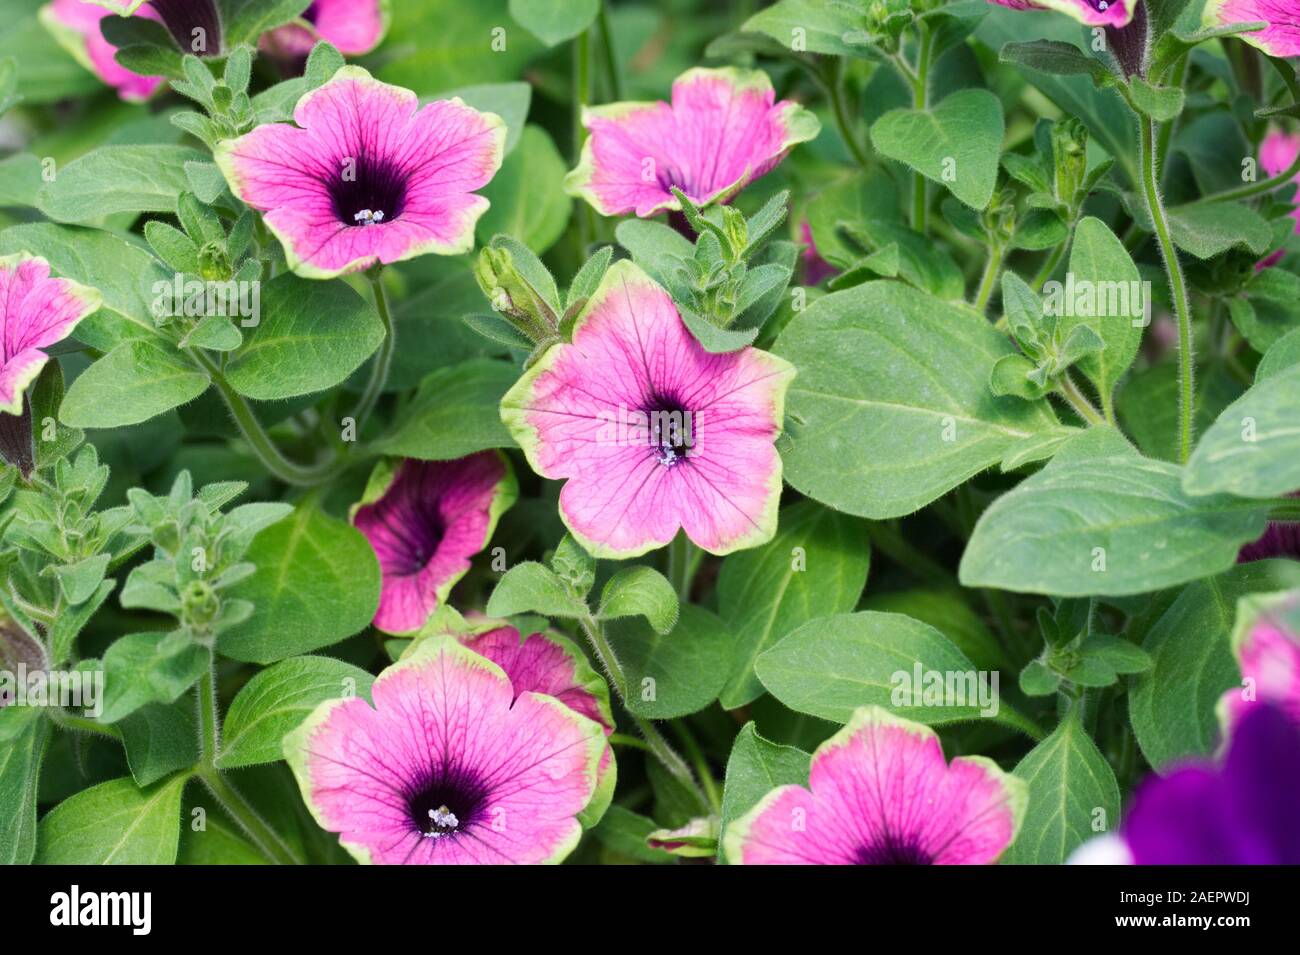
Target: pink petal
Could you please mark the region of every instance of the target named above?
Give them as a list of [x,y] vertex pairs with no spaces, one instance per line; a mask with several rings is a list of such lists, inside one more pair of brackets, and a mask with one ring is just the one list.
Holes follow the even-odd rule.
[[[148,98],[164,80],[158,76],[142,76],[119,65],[115,58],[116,48],[103,38],[99,23],[104,17],[113,15],[110,11],[78,0],[52,0],[40,13],[41,20],[61,44],[79,61],[89,68],[106,84],[116,89],[120,98],[126,101],[142,101]],[[160,19],[151,7],[145,6],[133,15],[156,20]]]
[[1292,0],[1209,0],[1204,10],[1204,23],[1214,26],[1263,21],[1269,24],[1264,30],[1240,34],[1238,38],[1258,47],[1274,57],[1285,58],[1300,56],[1300,7]]

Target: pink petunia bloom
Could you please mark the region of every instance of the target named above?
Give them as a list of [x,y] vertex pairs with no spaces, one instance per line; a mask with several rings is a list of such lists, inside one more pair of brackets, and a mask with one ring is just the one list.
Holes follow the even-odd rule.
[[804,274],[803,279],[805,284],[813,286],[819,285],[825,280],[838,274],[839,270],[822,258],[817,249],[809,222],[805,219],[800,226],[800,240],[805,246],[802,256]]
[[565,191],[587,200],[600,214],[612,216],[633,212],[642,218],[681,207],[669,189],[674,185],[698,205],[728,201],[748,183],[772,170],[795,144],[813,139],[821,127],[815,116],[792,101],[777,102],[769,77],[761,71],[695,68],[679,76],[672,85],[672,102],[626,102],[584,109],[583,124],[589,132],[578,166],[566,176]]
[[994,4],[1017,10],[1052,10],[1066,14],[1086,25],[1120,27],[1126,26],[1132,18],[1138,0],[988,0]]
[[388,0],[314,0],[300,16],[307,25],[295,22],[277,28],[262,37],[260,44],[262,48],[287,59],[305,59],[317,42],[322,40],[330,43],[346,56],[356,56],[371,52],[378,45],[387,29],[388,13]]
[[1203,23],[1209,28],[1241,23],[1267,22],[1268,26],[1260,31],[1239,34],[1239,38],[1275,57],[1284,58],[1300,56],[1300,5],[1294,0],[1208,0],[1204,10]]
[[1242,685],[1226,692],[1219,702],[1219,713],[1226,730],[1230,732],[1247,713],[1261,704],[1274,704],[1300,726],[1300,590],[1286,593],[1246,597],[1239,604],[1239,621],[1233,635],[1234,651],[1242,671]]
[[[1260,164],[1269,177],[1278,176],[1290,168],[1300,154],[1300,134],[1288,134],[1284,131],[1274,129],[1266,136],[1260,147]],[[1297,221],[1296,231],[1300,233],[1300,205],[1291,214]],[[1294,202],[1300,202],[1300,193],[1292,198]],[[1300,174],[1294,180],[1300,187]]]
[[1008,774],[984,757],[960,757],[946,764],[938,738],[928,727],[899,718],[875,706],[858,709],[848,724],[819,747],[813,755],[808,788],[790,784],[771,791],[745,815],[731,824],[724,835],[724,849],[729,863],[753,865],[812,864],[833,865],[948,865],[993,863],[1014,840],[1022,820],[1027,799],[1024,781]]
[[362,501],[353,509],[352,522],[369,541],[380,563],[383,587],[373,626],[385,632],[399,634],[419,630],[470,566],[470,558],[485,548],[501,514],[511,506],[517,497],[517,484],[508,462],[498,451],[484,451],[453,461],[402,460],[399,464],[381,463],[370,481]]
[[[577,712],[601,725],[607,737],[615,727],[610,705],[608,684],[591,666],[585,654],[567,637],[550,630],[522,635],[519,630],[502,620],[473,620],[466,633],[452,633],[463,645],[501,667],[516,693],[531,692],[554,697]],[[598,821],[612,798],[617,775],[612,750],[607,747],[599,764],[597,789],[589,805],[580,818],[587,827]],[[407,650],[408,655],[424,641],[420,637]]]
[[414,92],[377,81],[358,66],[345,66],[326,84],[304,95],[294,110],[296,124],[264,124],[239,139],[219,143],[214,157],[235,194],[263,214],[266,224],[281,242],[291,269],[308,278],[327,278],[428,253],[460,254],[473,248],[475,223],[490,205],[487,199],[473,192],[490,182],[501,163],[506,129],[499,115],[475,111],[457,98],[433,102],[420,109]]
[[217,0],[81,0],[81,2],[104,8],[121,16],[129,16],[139,13],[161,20],[182,51],[200,56],[216,56],[222,53],[222,25]]
[[[114,88],[122,100],[132,102],[142,101],[151,96],[163,81],[163,77],[139,75],[118,64],[115,58],[116,48],[103,37],[99,21],[112,14],[107,10],[91,6],[79,0],[53,0],[38,13],[41,21],[62,46],[80,63],[106,84]],[[157,16],[150,7],[138,11],[139,16],[157,20]]]
[[448,637],[426,639],[402,660],[380,673],[371,690],[374,707],[359,697],[325,701],[284,742],[284,751],[312,814],[360,862],[378,864],[534,864],[560,862],[578,843],[583,828],[577,818],[596,792],[598,762],[608,746],[601,726],[550,696],[530,691],[517,692],[500,667]]
[[621,558],[642,554],[671,541],[680,528],[701,548],[717,555],[762,544],[775,533],[782,468],[774,443],[782,428],[785,392],[796,371],[787,361],[751,347],[724,354],[707,353],[687,329],[667,292],[627,259],[614,263],[574,324],[571,344],[554,344],[503,397],[500,414],[536,472],[550,479],[568,479],[560,495],[560,515],[579,542],[594,556]]
[[0,325],[3,335],[0,349],[0,412],[12,415],[23,414],[25,389],[38,375],[49,358],[44,349],[68,337],[82,319],[98,309],[101,301],[99,292],[66,279],[50,277],[50,266],[45,259],[21,253],[0,258]]

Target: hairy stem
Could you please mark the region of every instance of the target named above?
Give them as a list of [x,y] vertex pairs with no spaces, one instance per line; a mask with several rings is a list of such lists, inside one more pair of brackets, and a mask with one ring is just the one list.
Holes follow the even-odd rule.
[[1191,453],[1194,406],[1194,364],[1192,320],[1185,281],[1159,191],[1159,173],[1156,160],[1156,123],[1143,117],[1140,121],[1141,131],[1140,164],[1143,193],[1163,257],[1178,325],[1179,406],[1177,440],[1180,461],[1185,462]]
[[822,81],[827,93],[836,125],[843,141],[856,162],[865,168],[869,165],[869,157],[853,127],[853,124],[846,105],[843,75],[843,59],[837,59],[831,77]]
[[395,348],[395,328],[379,269],[368,272],[377,310],[384,328],[385,336],[375,355],[369,380],[351,415],[358,438],[363,426],[382,395],[387,383],[391,368],[391,363]]
[[1000,273],[1003,259],[1003,250],[997,246],[989,248],[989,252],[973,306],[981,313],[985,312]]
[[1106,423],[1106,418],[1092,404],[1071,378],[1068,371],[1058,379],[1058,392],[1075,411],[1083,419],[1091,425],[1098,425]]
[[[918,21],[918,40],[919,50],[913,86],[913,108],[920,111],[927,109],[928,93],[928,79],[932,49],[931,35],[928,27],[924,21]],[[913,171],[913,193],[912,228],[923,235],[927,232],[927,181],[921,173]]]
[[668,578],[680,601],[688,601],[690,597],[690,589],[701,555],[699,550],[682,531],[669,543],[667,551],[668,567]]
[[609,5],[608,0],[602,0],[599,11],[598,20],[602,43],[602,50],[609,87],[610,95],[614,101],[621,101],[623,97],[623,89],[621,76],[618,68],[608,10]]

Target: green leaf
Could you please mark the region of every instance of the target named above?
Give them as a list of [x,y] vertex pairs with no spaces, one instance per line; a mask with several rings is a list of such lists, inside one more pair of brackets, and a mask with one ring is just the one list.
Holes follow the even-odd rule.
[[1187,463],[1182,480],[1182,490],[1191,495],[1226,493],[1249,498],[1266,498],[1288,494],[1300,487],[1300,429],[1296,422],[1296,410],[1300,405],[1300,365],[1293,365],[1255,384],[1223,411],[1200,440]]
[[194,399],[203,393],[209,385],[208,375],[161,343],[146,339],[124,341],[97,361],[73,381],[60,410],[60,420],[69,426],[84,428],[109,428],[140,423]]
[[1027,42],[1015,42],[1004,44],[999,54],[1000,62],[1027,68],[1054,75],[1071,75],[1080,74],[1092,76],[1096,80],[1105,80],[1111,73],[1101,61],[1085,53],[1072,43],[1054,40],[1041,39]]
[[[723,838],[729,824],[749,811],[770,791],[784,785],[807,785],[811,758],[809,754],[794,747],[771,742],[758,734],[754,723],[750,721],[737,734],[727,763],[721,813],[720,833]],[[719,851],[718,861],[724,864],[723,853]]]
[[200,268],[198,247],[189,236],[172,226],[158,220],[151,220],[145,224],[145,236],[155,253],[169,266],[179,272],[198,273]]
[[175,862],[179,841],[181,798],[187,776],[179,775],[141,790],[130,777],[111,780],[84,790],[63,801],[40,821],[37,864],[103,865],[108,864],[146,865],[166,865]]
[[[1085,357],[1080,363],[1081,370],[1096,384],[1106,403],[1110,401],[1115,385],[1135,359],[1147,318],[1148,304],[1138,271],[1122,242],[1098,219],[1086,217],[1077,224],[1069,262],[1069,269],[1076,291],[1073,302],[1063,301],[1069,294],[1069,286],[1062,290],[1057,311],[1061,340],[1065,341],[1072,330],[1085,325],[1099,333],[1106,346],[1100,353]],[[1052,308],[1052,298],[1049,294],[1046,305]]]
[[[1124,382],[1117,403],[1120,420],[1126,431],[1146,456],[1174,462],[1178,461],[1178,370],[1175,363],[1169,362],[1156,365],[1131,374]],[[1233,375],[1225,370],[1211,367],[1195,377],[1196,399],[1193,434],[1203,434],[1227,405],[1242,393],[1243,387]]]
[[22,719],[23,726],[14,737],[6,737],[0,748],[0,865],[25,865],[31,862],[36,850],[37,834],[37,809],[40,769],[50,732],[50,721],[41,714],[19,714],[16,707],[3,715],[11,719]]
[[50,641],[52,661],[55,666],[69,659],[76,638],[114,589],[117,581],[110,579],[102,582],[90,599],[75,607],[67,609],[58,616],[50,630]]
[[257,572],[230,592],[231,596],[251,601],[255,608],[251,618],[226,630],[218,637],[218,650],[223,655],[247,662],[268,663],[329,646],[357,633],[369,624],[378,606],[381,578],[378,561],[366,538],[351,525],[325,514],[311,500],[298,504],[292,516],[259,533],[244,558],[256,566]]
[[610,806],[602,820],[592,831],[597,840],[620,862],[630,860],[636,862],[654,864],[670,864],[676,861],[674,856],[667,852],[647,845],[646,838],[658,828],[654,820],[634,812],[618,804]]
[[147,786],[175,771],[192,767],[200,759],[197,711],[194,697],[187,693],[170,704],[156,703],[147,705],[135,711],[116,724],[133,778],[138,786]]
[[277,26],[287,23],[303,14],[310,5],[309,0],[218,0],[222,16],[224,40],[227,47],[256,42],[259,36]]
[[810,53],[865,57],[872,56],[871,47],[865,42],[850,42],[851,38],[862,36],[860,18],[849,8],[824,0],[780,0],[749,18],[741,27],[742,31],[762,33],[789,48]]
[[1264,380],[1300,363],[1300,328],[1286,334],[1268,349],[1256,368],[1256,382]]
[[514,20],[549,46],[553,46],[575,37],[592,25],[600,9],[601,0],[509,0],[509,11]]
[[1001,147],[1005,129],[1001,103],[993,93],[982,89],[967,89],[952,94],[929,110],[898,109],[888,112],[871,126],[871,137],[877,151],[908,166],[933,181],[946,187],[962,202],[975,209],[984,209],[989,204],[997,179]]
[[[1254,210],[1240,203],[1226,202],[1216,202],[1175,207],[1167,211],[1173,240],[1179,247],[1201,259],[1210,259],[1233,248],[1242,248],[1256,255],[1264,255],[1271,245],[1272,235],[1268,222]],[[1145,214],[1139,212],[1139,218],[1145,218]]]
[[1267,510],[1224,495],[1191,498],[1181,490],[1179,467],[1128,453],[1062,457],[1060,453],[1048,466],[996,500],[980,517],[960,563],[962,585],[1061,596],[1120,595],[1145,593],[1221,572],[1234,565],[1240,545],[1257,538],[1264,530]]
[[323,40],[314,45],[308,56],[303,76],[307,89],[316,89],[328,82],[340,68],[347,64],[342,53],[335,46]]
[[70,606],[76,606],[89,600],[98,590],[107,570],[110,559],[110,554],[97,554],[72,564],[60,565],[50,565],[58,582],[64,597]]
[[782,509],[776,536],[764,546],[738,552],[724,559],[718,580],[719,613],[737,638],[735,664],[720,698],[724,708],[733,709],[752,701],[764,691],[753,669],[757,657],[793,629],[817,618],[853,610],[865,586],[870,561],[865,522],[805,500]]
[[297,728],[320,702],[362,694],[368,697],[374,678],[364,670],[342,661],[325,657],[303,656],[280,661],[256,674],[240,691],[231,704],[223,725],[221,748],[216,764],[222,770],[277,761],[283,758],[282,743],[284,736]]
[[476,230],[481,243],[499,233],[506,233],[522,241],[537,253],[542,254],[561,237],[569,221],[573,200],[561,187],[568,168],[550,136],[539,126],[529,125],[523,130],[518,149],[507,157],[489,185],[481,193],[490,200],[491,206],[479,221]]
[[458,97],[469,106],[480,111],[494,113],[501,117],[507,127],[504,155],[509,156],[519,144],[524,131],[531,103],[532,87],[528,82],[487,83],[461,87],[438,94],[437,99]]
[[692,604],[682,604],[677,624],[669,634],[658,634],[642,617],[611,621],[607,626],[608,638],[628,678],[626,707],[634,714],[649,719],[668,719],[686,715],[702,709],[716,699],[729,671],[734,639],[729,629],[713,614]]
[[222,352],[230,352],[239,349],[244,340],[242,334],[229,318],[218,315],[209,315],[200,319],[196,326],[179,343],[180,347],[202,348]]
[[1148,762],[1160,772],[1186,758],[1211,755],[1220,734],[1216,708],[1223,694],[1240,684],[1241,674],[1230,644],[1239,601],[1245,595],[1300,587],[1300,565],[1288,560],[1267,560],[1240,565],[1220,576],[1191,583],[1163,610],[1146,631],[1141,644],[1153,660],[1152,667],[1133,681],[1128,710],[1135,736]]
[[663,635],[672,631],[677,622],[679,600],[671,584],[659,571],[647,566],[637,565],[623,568],[614,574],[604,586],[597,615],[598,619],[609,620],[633,616],[643,616],[658,634]]
[[103,655],[104,685],[103,707],[99,720],[110,725],[149,703],[172,703],[193,685],[209,666],[209,651],[193,641],[185,631],[178,630],[170,632],[145,632],[119,637]]
[[980,315],[892,282],[872,282],[821,298],[793,318],[772,349],[800,369],[787,395],[787,446],[782,448],[786,480],[798,490],[838,510],[879,519],[912,513],[998,461],[1018,443],[1059,426],[1048,403],[993,397],[987,386],[994,362],[1016,349]]
[[975,612],[963,597],[963,592],[955,587],[944,590],[929,588],[900,591],[879,592],[869,595],[858,605],[860,609],[892,612],[905,615],[930,625],[948,638],[960,652],[982,669],[991,670],[996,669],[1015,670],[1000,642],[988,628],[979,613]]
[[1181,87],[1158,87],[1148,82],[1140,76],[1134,76],[1130,81],[1129,89],[1134,102],[1142,113],[1158,122],[1167,122],[1178,116],[1183,110],[1185,103],[1185,93]]
[[341,383],[373,353],[384,337],[383,326],[372,304],[340,281],[327,282],[306,280],[285,272],[261,286],[260,321],[246,332],[243,345],[233,354],[226,371],[227,381],[240,393],[257,400],[274,400],[319,392]]
[[1053,865],[1063,863],[1080,844],[1096,835],[1108,831],[1119,822],[1120,792],[1113,771],[1081,724],[1075,707],[1066,716],[1054,732],[1030,751],[1015,768],[1014,774],[1026,782],[1028,789],[1026,814],[1017,838],[1002,859],[1003,863]]
[[38,204],[42,212],[57,221],[78,223],[101,220],[108,215],[121,212],[173,212],[179,194],[189,188],[184,166],[188,161],[206,161],[209,157],[192,149],[170,145],[148,145],[110,145],[102,146],[72,161],[58,171],[55,179],[44,187],[38,197]]
[[[989,718],[1024,729],[1024,720],[1004,702],[999,702],[995,686],[988,685],[983,703],[968,678],[959,683],[963,698],[932,700],[923,695],[931,673],[945,679],[953,673],[977,678],[977,669],[943,634],[926,624],[900,614],[866,611],[819,618],[795,630],[758,658],[755,672],[769,692],[792,710],[845,724],[857,708],[874,703],[913,720],[932,725]],[[918,666],[922,674],[922,685],[914,685]]]
[[587,605],[572,594],[558,575],[544,565],[529,560],[510,567],[497,584],[488,602],[486,613],[494,617],[508,617],[523,613],[537,613],[548,617],[577,618],[587,614]]
[[518,377],[518,370],[510,363],[488,359],[471,359],[453,367],[437,369],[424,378],[414,397],[408,402],[393,431],[378,440],[373,447],[381,453],[430,460],[450,460],[490,448],[514,447],[515,443],[500,420],[499,406],[501,399]]

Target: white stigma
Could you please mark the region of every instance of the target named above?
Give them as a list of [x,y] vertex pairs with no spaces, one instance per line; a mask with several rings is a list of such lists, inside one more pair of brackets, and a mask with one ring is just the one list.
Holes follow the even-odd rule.
[[1109,6],[1108,0],[1102,0],[1099,4],[1099,9],[1102,13],[1107,10]]
[[428,813],[430,819],[433,824],[437,828],[425,834],[426,838],[438,838],[447,834],[446,830],[455,830],[459,825],[459,821],[456,815],[444,805],[434,809],[430,809]]
[[384,216],[384,212],[380,210],[363,209],[354,214],[354,221],[363,226],[382,223]]

